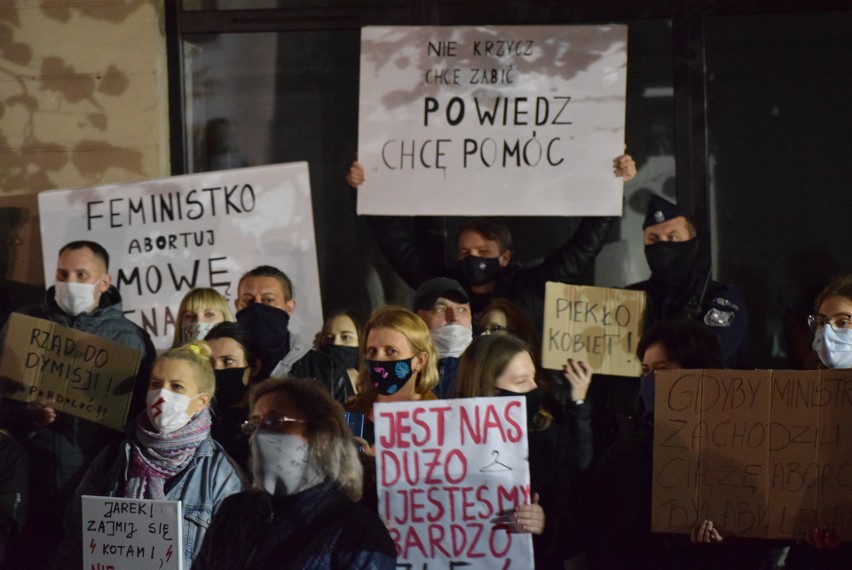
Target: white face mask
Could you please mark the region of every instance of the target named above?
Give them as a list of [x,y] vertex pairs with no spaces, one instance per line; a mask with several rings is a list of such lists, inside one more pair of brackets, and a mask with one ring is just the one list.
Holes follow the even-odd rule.
[[191,418],[188,414],[188,408],[192,400],[201,394],[191,398],[165,389],[149,390],[146,397],[147,415],[152,425],[159,431],[163,433],[168,433],[178,430],[187,424]]
[[324,479],[321,473],[310,461],[310,445],[300,437],[263,430],[259,430],[251,437],[251,467],[255,485],[266,490],[269,494],[281,496],[292,495],[320,484]]
[[89,311],[95,307],[95,296],[94,298],[96,284],[64,282],[55,282],[55,299],[60,308],[67,314],[73,317]]
[[462,353],[472,341],[472,329],[459,324],[449,324],[430,331],[430,335],[437,350],[440,358],[451,357],[459,357]]
[[184,344],[197,340],[203,340],[216,323],[202,322],[197,322],[190,325],[186,325],[182,327],[182,340]]
[[834,369],[839,369],[852,368],[852,329],[846,329],[836,330],[828,324],[825,324],[816,334],[811,347],[816,351],[822,363],[829,368]]

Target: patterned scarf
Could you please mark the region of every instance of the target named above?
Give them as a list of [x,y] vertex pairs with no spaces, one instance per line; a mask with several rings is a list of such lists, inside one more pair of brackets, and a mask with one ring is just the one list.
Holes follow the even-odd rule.
[[136,432],[136,441],[132,442],[128,480],[125,486],[124,498],[165,499],[164,486],[166,481],[181,472],[191,461],[201,443],[207,438],[211,425],[210,408],[206,408],[189,421],[184,427],[169,433],[162,433],[153,428],[148,420],[146,411],[142,412],[138,418]]

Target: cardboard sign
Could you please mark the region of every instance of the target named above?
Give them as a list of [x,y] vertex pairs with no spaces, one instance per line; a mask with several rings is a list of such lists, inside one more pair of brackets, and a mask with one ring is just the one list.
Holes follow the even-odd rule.
[[625,110],[627,26],[618,25],[602,26],[383,27],[362,27],[360,80],[359,159],[365,168],[366,180],[359,190],[358,213],[385,215],[622,215],[622,181],[612,175],[612,160],[623,153]]
[[310,338],[321,328],[322,316],[308,168],[306,163],[294,163],[194,174],[141,182],[82,189],[41,192],[39,198],[46,284],[53,284],[59,248],[74,240],[90,240],[101,244],[110,254],[110,274],[121,295],[126,316],[148,332],[159,350],[171,346],[179,302],[191,288],[213,287],[225,296],[233,312],[239,278],[247,271],[259,265],[273,265],[286,273],[292,282],[298,306],[290,321],[290,330]]
[[83,565],[85,569],[179,570],[183,569],[182,517],[180,501],[161,501],[92,496],[82,496],[82,509]]
[[509,525],[515,506],[530,503],[530,488],[525,399],[502,397],[374,404],[379,515],[389,523],[391,536],[396,544],[399,564],[416,567],[488,569],[514,567],[531,567],[533,558],[531,534],[517,532]]
[[652,527],[657,532],[689,533],[695,525],[708,518],[729,535],[779,539],[799,539],[816,526],[835,530],[844,541],[852,540],[852,370],[799,371],[668,370],[655,373],[655,412]]
[[544,332],[542,347],[542,363],[545,368],[560,370],[568,358],[589,362],[596,373],[638,377],[641,372],[641,362],[634,353],[642,331],[642,318],[645,308],[645,293],[640,291],[568,285],[562,283],[548,282],[545,289]]
[[0,360],[0,379],[5,397],[29,403],[41,398],[53,398],[56,403],[54,409],[121,431],[125,422],[141,358],[140,352],[118,343],[56,324],[57,323],[12,312],[9,319]]

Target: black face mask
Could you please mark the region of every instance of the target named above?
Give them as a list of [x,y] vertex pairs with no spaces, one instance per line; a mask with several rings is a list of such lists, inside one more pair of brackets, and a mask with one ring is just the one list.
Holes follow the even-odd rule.
[[518,393],[498,388],[497,391],[499,396],[523,396],[526,401],[527,416],[528,422],[532,421],[538,413],[541,407],[543,396],[542,390],[537,387],[525,393]]
[[349,369],[358,369],[359,359],[359,354],[358,347],[328,344],[319,346],[319,350],[327,354],[336,360],[346,368]]
[[689,276],[694,266],[698,245],[698,240],[694,238],[688,241],[678,242],[659,242],[645,246],[645,256],[652,273],[652,280],[665,284],[679,284],[684,282]]
[[237,404],[243,397],[249,386],[243,385],[243,379],[248,367],[232,368],[218,370],[214,370],[216,386],[215,393],[215,401],[219,409],[225,409],[230,408]]
[[238,322],[247,328],[254,334],[259,346],[259,356],[262,363],[262,368],[258,378],[266,378],[272,371],[278,363],[290,350],[288,324],[289,326],[289,314],[283,310],[259,303],[253,303],[237,313],[236,318]]
[[376,361],[368,360],[366,361],[371,381],[375,389],[379,394],[388,396],[396,393],[405,386],[415,373],[411,366],[414,357],[405,360],[387,361]]
[[466,283],[473,286],[483,285],[497,279],[502,269],[500,265],[499,258],[486,258],[469,255],[459,262],[459,270]]

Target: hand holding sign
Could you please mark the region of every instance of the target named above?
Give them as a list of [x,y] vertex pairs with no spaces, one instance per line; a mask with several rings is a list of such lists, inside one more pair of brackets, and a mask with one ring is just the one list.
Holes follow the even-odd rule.
[[539,504],[539,493],[532,493],[532,503],[524,505],[520,505],[515,508],[515,522],[518,528],[522,531],[538,535],[542,534],[545,526],[545,514],[542,508]]
[[569,358],[563,368],[563,376],[567,379],[571,386],[571,400],[575,402],[585,399],[592,377],[592,370],[588,363],[581,361],[576,361]]
[[25,416],[25,421],[28,426],[35,430],[44,429],[54,422],[56,418],[56,412],[54,408],[56,403],[54,398],[41,399],[30,403],[26,406]]

